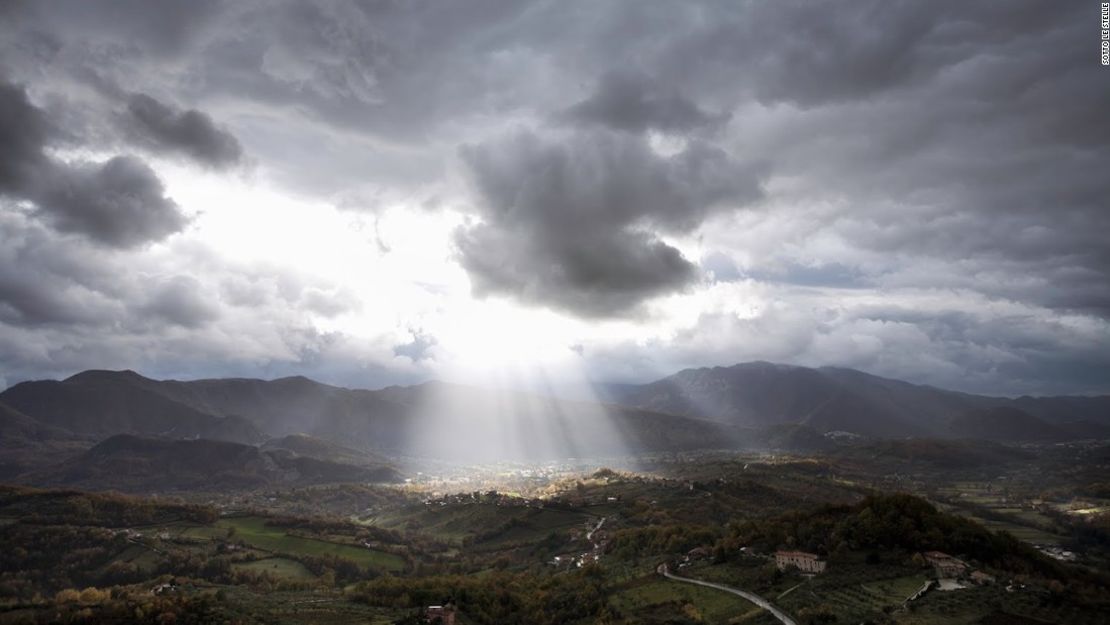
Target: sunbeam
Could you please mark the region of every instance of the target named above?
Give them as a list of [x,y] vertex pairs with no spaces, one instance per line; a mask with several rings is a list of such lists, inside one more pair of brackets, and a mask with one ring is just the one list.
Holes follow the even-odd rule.
[[[529,316],[496,301],[474,306],[472,315],[457,318],[450,332],[443,333],[443,349],[457,350],[459,355],[443,373],[444,383],[424,385],[408,431],[410,446],[436,459],[474,462],[539,461],[625,455],[629,449],[613,421],[613,413],[600,402],[573,345],[572,329],[549,314],[539,325],[529,323]],[[551,328],[551,332],[537,332],[536,327]]]

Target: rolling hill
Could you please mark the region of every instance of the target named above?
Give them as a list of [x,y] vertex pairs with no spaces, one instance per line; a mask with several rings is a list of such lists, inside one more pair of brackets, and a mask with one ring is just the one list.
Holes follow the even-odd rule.
[[8,444],[31,443],[38,443],[56,440],[67,440],[73,438],[72,433],[60,428],[36,420],[6,404],[0,402],[0,443]]
[[245,489],[279,485],[301,485],[338,482],[400,482],[400,475],[389,466],[368,467],[345,464],[303,456],[284,450],[265,451],[251,445],[223,441],[150,439],[129,435],[117,435],[103,441],[84,453],[53,467],[39,471],[29,480],[37,484],[94,489],[114,489],[131,492],[206,491]]
[[62,460],[80,451],[89,445],[89,441],[61,428],[42,423],[4,403],[0,403],[0,479],[9,479],[34,468],[48,465]]
[[0,401],[41,423],[73,434],[101,438],[121,433],[180,438],[202,438],[248,443],[260,442],[265,436],[247,420],[234,416],[215,416],[198,410],[151,389],[150,380],[134,372],[86,371],[61,381],[33,381],[17,384],[0,394]]

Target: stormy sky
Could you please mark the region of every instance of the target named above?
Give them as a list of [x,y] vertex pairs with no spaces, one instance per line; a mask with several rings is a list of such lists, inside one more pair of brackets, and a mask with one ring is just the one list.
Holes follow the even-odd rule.
[[264,2],[241,0],[5,2],[0,5],[0,385],[94,368],[132,368],[154,377],[275,376],[297,374],[357,387],[540,371],[555,380],[570,370],[604,381],[644,381],[688,367],[756,360],[851,367],[921,383],[991,394],[1110,393],[1110,69],[1100,66],[1098,2],[993,1],[707,2],[486,1]]

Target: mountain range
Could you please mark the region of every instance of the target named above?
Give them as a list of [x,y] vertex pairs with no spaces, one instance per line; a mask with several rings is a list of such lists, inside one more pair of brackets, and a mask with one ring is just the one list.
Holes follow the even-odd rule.
[[592,402],[434,382],[375,390],[347,389],[297,377],[268,380],[237,378],[184,381],[150,379],[132,371],[89,370],[63,380],[21,382],[0,393],[0,476],[58,485],[113,482],[131,490],[200,484],[250,485],[399,479],[388,458],[412,456],[464,461],[549,459],[728,448],[814,450],[852,439],[984,439],[1000,442],[1047,442],[1110,437],[1110,397],[1023,397],[1014,399],[965,394],[834,367],[812,368],[753,362],[727,367],[689,369],[647,384],[598,386],[599,401]]
[[962,393],[868,374],[857,370],[833,367],[811,368],[762,362],[750,362],[727,367],[688,369],[648,384],[604,386],[598,393],[613,403],[664,413],[704,418],[735,426],[756,427],[787,423],[808,426],[820,432],[843,431],[871,437],[897,438],[910,436],[986,438],[1000,440],[1032,440],[1047,441],[1110,436],[1110,396],[1087,397],[1077,396],[1003,398]]

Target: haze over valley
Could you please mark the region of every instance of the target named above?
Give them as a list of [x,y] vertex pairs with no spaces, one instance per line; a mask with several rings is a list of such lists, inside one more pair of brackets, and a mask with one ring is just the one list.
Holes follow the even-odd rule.
[[[755,361],[733,366],[685,370],[647,384],[599,386],[600,400],[590,402],[530,393],[435,382],[374,390],[340,388],[301,377],[266,380],[237,378],[185,381],[149,379],[133,371],[88,370],[60,381],[27,381],[0,392],[6,477],[53,484],[113,485],[118,473],[85,467],[81,462],[102,463],[112,456],[149,456],[149,464],[171,454],[196,455],[196,469],[212,471],[201,449],[213,446],[213,453],[242,455],[241,464],[289,463],[274,450],[343,465],[380,467],[385,482],[399,478],[387,469],[393,457],[419,469],[421,459],[455,463],[544,462],[631,457],[644,453],[700,450],[821,451],[850,440],[854,445],[881,439],[969,439],[1014,443],[1053,443],[1110,438],[1110,397],[1073,396],[1002,398],[958,393],[838,368],[815,369]],[[284,469],[297,481],[370,481],[368,473],[316,467]],[[158,473],[144,463],[135,467],[144,487],[153,491],[174,489],[176,469]],[[87,447],[92,449],[55,467],[47,463]],[[278,479],[261,469],[258,484]],[[193,441],[189,444],[167,444],[170,440]],[[210,445],[209,440],[236,445]]]

